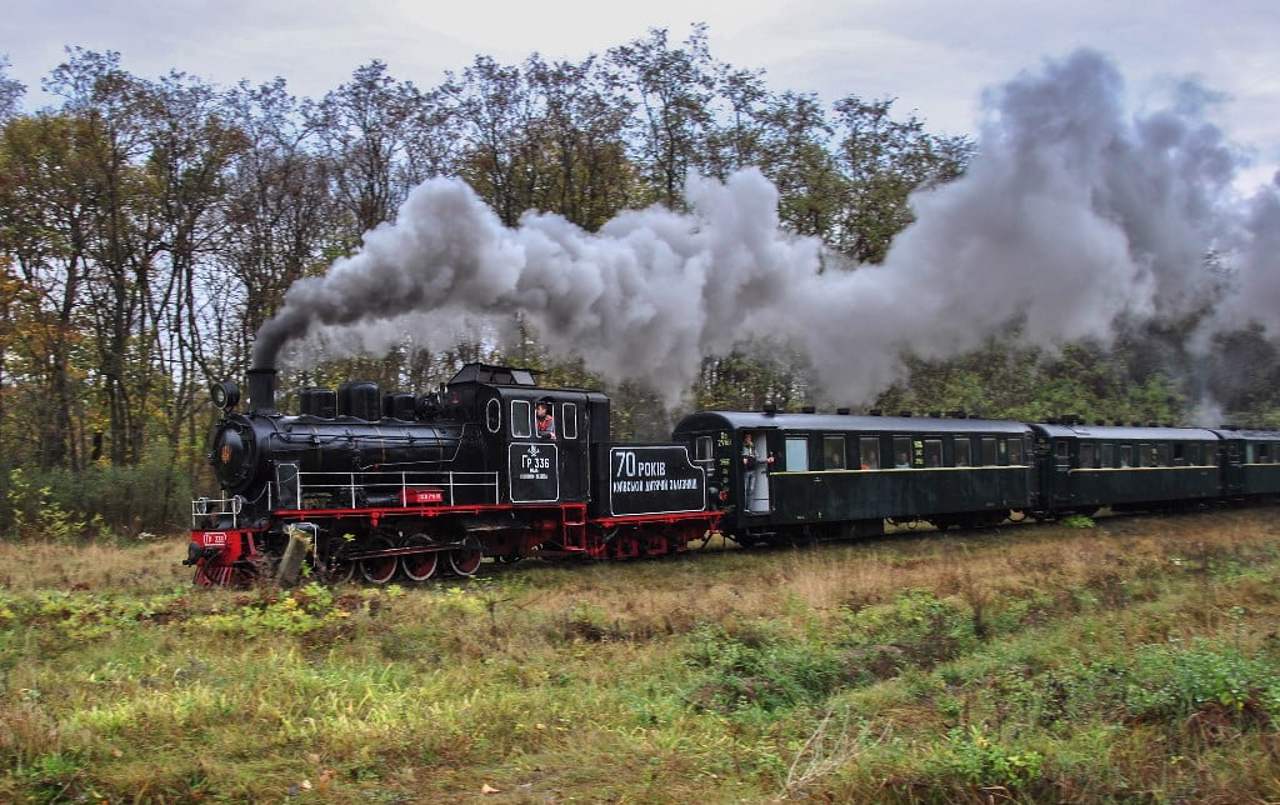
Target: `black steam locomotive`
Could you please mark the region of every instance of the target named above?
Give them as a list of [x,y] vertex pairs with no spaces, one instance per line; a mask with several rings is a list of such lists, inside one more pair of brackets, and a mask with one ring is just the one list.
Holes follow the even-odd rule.
[[717,530],[744,545],[837,539],[882,533],[886,522],[927,522],[938,528],[985,526],[1028,515],[1041,519],[1114,510],[1168,510],[1280,494],[1280,432],[1086,424],[1077,418],[1037,424],[936,415],[925,417],[775,412],[699,412],[683,419],[668,444],[620,444],[609,441],[609,399],[598,391],[539,388],[528,370],[469,363],[436,394],[383,393],[371,382],[302,391],[298,416],[276,411],[273,370],[251,371],[249,411],[237,413],[239,391],[229,382],[215,387],[214,399],[225,414],[213,431],[210,456],[224,495],[193,501],[193,529],[188,559],[200,584],[231,584],[271,568],[293,540],[304,539],[311,565],[323,578],[387,583],[398,576],[421,582],[443,571],[466,577],[476,572],[485,556],[506,562],[533,555],[620,559],[678,553]]
[[474,574],[486,555],[508,561],[535,554],[625,558],[679,552],[713,528],[720,513],[709,507],[706,477],[681,444],[615,444],[610,441],[608,396],[589,390],[539,388],[528,370],[469,363],[434,394],[382,393],[375,383],[351,381],[336,389],[305,389],[300,395],[298,415],[285,415],[276,409],[274,370],[250,371],[248,411],[238,413],[239,390],[230,382],[216,385],[213,400],[225,412],[212,433],[210,459],[224,496],[193,501],[193,530],[187,563],[195,565],[198,584],[229,584],[261,572],[279,559],[291,539],[300,534],[309,540],[311,563],[324,578],[341,581],[359,574],[368,582],[383,585],[399,575],[420,582],[444,571],[463,576]]

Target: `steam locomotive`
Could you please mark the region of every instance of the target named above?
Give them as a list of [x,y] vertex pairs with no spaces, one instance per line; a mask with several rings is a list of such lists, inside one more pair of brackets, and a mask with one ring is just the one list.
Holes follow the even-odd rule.
[[1280,495],[1280,432],[1087,423],[1076,417],[1032,424],[936,414],[927,417],[776,412],[697,412],[677,423],[671,443],[635,444],[610,441],[608,396],[592,390],[539,387],[528,369],[467,364],[435,394],[384,393],[372,382],[349,382],[337,389],[304,389],[297,416],[277,411],[274,370],[250,371],[248,410],[238,413],[239,390],[232,382],[215,385],[213,399],[223,413],[212,434],[210,458],[224,495],[192,501],[193,531],[187,558],[200,585],[234,585],[273,568],[293,540],[304,539],[313,572],[332,582],[360,577],[372,584],[476,573],[486,556],[505,563],[533,555],[622,559],[679,553],[718,530],[743,545],[841,539],[883,533],[885,522],[926,522],[938,528],[987,526],[1026,516],[1042,519],[1112,510],[1169,510]]
[[213,400],[223,413],[210,438],[210,460],[224,495],[192,501],[193,528],[186,563],[195,566],[196,583],[225,585],[244,581],[278,563],[290,540],[300,534],[309,539],[311,567],[324,579],[341,582],[358,575],[371,584],[385,584],[399,576],[421,582],[440,574],[473,575],[487,555],[506,562],[529,556],[583,556],[618,559],[680,552],[714,528],[721,514],[707,504],[716,493],[683,444],[623,444],[610,442],[609,397],[593,390],[537,387],[532,371],[470,363],[434,394],[384,393],[372,382],[349,382],[335,389],[309,388],[299,394],[299,414],[286,415],[277,410],[274,369],[250,370],[248,410],[238,412],[239,388],[227,381],[214,386]]

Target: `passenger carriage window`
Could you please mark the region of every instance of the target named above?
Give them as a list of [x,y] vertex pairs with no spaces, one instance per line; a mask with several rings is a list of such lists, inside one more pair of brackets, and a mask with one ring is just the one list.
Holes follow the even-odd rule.
[[490,399],[486,406],[486,426],[491,433],[497,433],[501,428],[501,409],[500,400],[496,399]]
[[880,469],[880,441],[878,437],[861,437],[859,440],[860,468],[866,470]]
[[1156,460],[1155,465],[1164,467],[1173,466],[1171,451],[1171,446],[1168,442],[1157,445],[1154,451]]
[[1271,459],[1270,458],[1269,444],[1263,443],[1258,446],[1258,463],[1263,464],[1270,463]]
[[529,402],[524,400],[513,400],[511,404],[511,433],[514,438],[530,438],[532,434],[531,421],[531,407]]
[[1008,441],[1008,461],[1009,465],[1019,466],[1024,464],[1023,451],[1023,442],[1021,438],[1013,438]]
[[803,472],[809,470],[808,437],[786,437],[785,448],[786,470],[790,472]]
[[1002,438],[997,441],[997,463],[1000,465],[1008,465],[1008,453],[1007,440]]
[[1128,468],[1133,466],[1133,452],[1132,445],[1122,445],[1120,448],[1120,468]]
[[842,470],[846,468],[846,445],[844,436],[823,436],[824,468],[828,470]]
[[1185,465],[1190,466],[1201,466],[1201,445],[1197,443],[1191,443],[1182,447],[1183,451],[1183,456]]
[[982,466],[995,466],[997,454],[996,439],[993,437],[982,437],[980,444],[981,451],[980,456]]
[[1114,445],[1110,443],[1104,443],[1101,447],[1101,467],[1106,468],[1114,468],[1115,464],[1115,452]]
[[954,443],[954,466],[959,467],[968,467],[971,463],[971,441],[969,437],[965,436],[963,437],[956,437]]
[[937,468],[943,466],[943,460],[942,441],[939,439],[926,439],[924,442],[924,466],[927,468]]
[[714,461],[714,446],[712,436],[700,436],[696,438],[695,449],[695,460],[699,462],[710,462]]
[[562,408],[562,430],[564,439],[577,439],[577,415],[575,403],[565,403]]
[[895,436],[893,439],[893,455],[895,468],[910,468],[912,463],[911,460],[911,441],[910,437],[904,436]]
[[1081,442],[1079,446],[1079,454],[1078,467],[1082,469],[1089,469],[1094,468],[1095,450],[1095,445],[1091,443]]
[[1255,445],[1252,443],[1246,443],[1245,448],[1245,463],[1251,464],[1255,462]]
[[1160,466],[1158,450],[1156,445],[1144,444],[1142,447],[1142,455],[1141,466],[1146,467],[1155,467]]

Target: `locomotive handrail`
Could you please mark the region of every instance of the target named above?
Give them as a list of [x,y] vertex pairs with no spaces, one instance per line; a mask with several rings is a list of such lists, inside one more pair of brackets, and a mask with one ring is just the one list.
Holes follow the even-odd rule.
[[[466,502],[500,503],[499,473],[495,471],[359,471],[337,472],[310,471],[297,473],[295,480],[296,502],[301,509],[308,495],[326,494],[335,495],[344,493],[345,503],[352,509],[414,506],[409,495],[418,487],[438,487],[443,496],[447,493],[447,505],[457,505],[459,495],[473,488],[487,490],[483,501],[470,500]],[[398,493],[393,501],[368,502],[368,495]]]
[[231,519],[231,528],[237,527],[237,519],[242,510],[245,499],[238,495],[227,498],[214,498],[202,497],[191,500],[191,515],[193,528],[199,527],[200,518],[219,518],[229,515]]

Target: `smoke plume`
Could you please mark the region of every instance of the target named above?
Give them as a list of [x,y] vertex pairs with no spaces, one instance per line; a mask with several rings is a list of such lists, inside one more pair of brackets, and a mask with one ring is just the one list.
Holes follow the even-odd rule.
[[508,229],[463,181],[434,179],[413,190],[392,222],[371,230],[357,254],[335,262],[325,275],[296,282],[279,313],[257,334],[255,365],[273,366],[285,344],[321,333],[361,332],[366,349],[379,333],[403,333],[412,318],[500,317],[522,312],[552,351],[582,355],[589,368],[610,378],[642,381],[674,403],[696,378],[703,355],[723,353],[749,337],[767,335],[797,343],[810,357],[829,396],[854,402],[867,399],[897,376],[903,349],[934,358],[965,352],[1015,319],[1033,344],[1052,345],[1084,337],[1107,339],[1118,317],[1139,321],[1199,311],[1222,290],[1205,258],[1222,254],[1234,268],[1236,295],[1219,301],[1217,320],[1237,324],[1248,315],[1273,328],[1280,305],[1280,199],[1274,186],[1245,201],[1232,186],[1242,157],[1206,116],[1218,99],[1192,82],[1181,85],[1167,108],[1137,117],[1125,109],[1123,79],[1105,56],[1082,50],[986,92],[978,154],[961,179],[912,197],[917,220],[897,237],[883,265],[825,269],[821,243],[787,233],[778,222],[778,190],[757,170],[738,171],[723,182],[694,177],[686,190],[692,212],[684,214],[657,207],[623,213],[592,234],[555,215],[528,213]]

